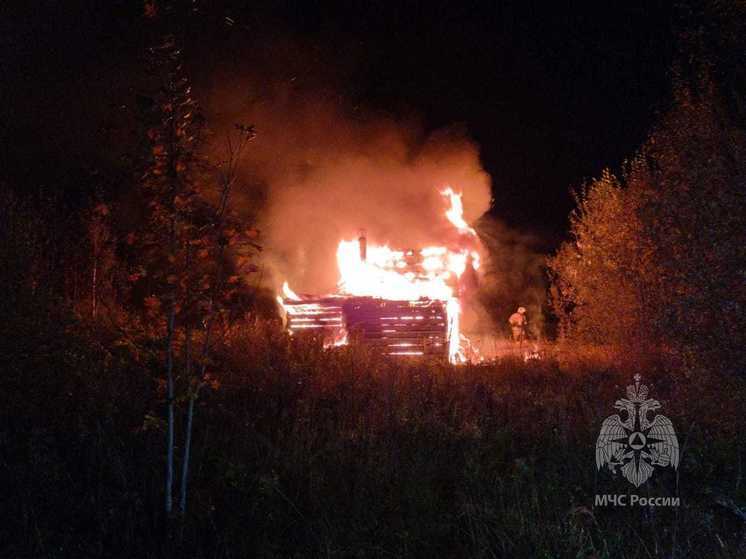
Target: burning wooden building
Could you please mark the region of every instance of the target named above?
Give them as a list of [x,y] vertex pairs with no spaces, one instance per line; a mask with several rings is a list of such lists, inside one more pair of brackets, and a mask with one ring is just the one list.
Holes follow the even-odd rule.
[[394,250],[385,245],[369,244],[363,231],[357,239],[340,241],[337,252],[337,261],[340,279],[335,293],[321,297],[295,294],[285,281],[282,296],[278,300],[284,311],[288,330],[292,333],[308,331],[322,335],[327,345],[344,345],[351,339],[376,347],[384,354],[398,356],[424,356],[448,359],[453,362],[461,361],[459,324],[460,306],[459,296],[463,288],[462,277],[466,271],[473,273],[479,268],[479,243],[475,230],[463,221],[460,195],[448,188],[441,193],[451,201],[445,215],[455,229],[452,242],[445,246],[432,246],[404,251]]
[[448,357],[448,320],[446,304],[442,301],[423,298],[418,300],[392,300],[373,297],[339,296],[314,299],[303,298],[295,301],[288,300],[283,303],[287,314],[287,327],[291,332],[312,331],[321,334],[330,345],[346,343],[349,338],[379,349],[382,354],[400,356],[425,356],[444,359]]

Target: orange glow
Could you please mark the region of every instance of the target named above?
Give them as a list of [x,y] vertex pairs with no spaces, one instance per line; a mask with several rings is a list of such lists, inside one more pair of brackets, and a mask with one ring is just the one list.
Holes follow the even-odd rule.
[[[461,305],[457,297],[459,279],[470,265],[476,271],[480,264],[479,254],[475,248],[430,246],[417,250],[403,251],[369,242],[364,253],[360,248],[360,240],[356,238],[349,240],[340,240],[337,250],[337,262],[339,277],[336,296],[363,296],[402,301],[414,301],[426,299],[444,301],[447,312],[448,348],[449,359],[452,363],[465,362],[464,353],[461,349],[460,321]],[[449,203],[444,215],[460,234],[472,238],[473,242],[459,244],[468,244],[474,247],[478,246],[476,231],[464,221],[461,196],[448,186],[441,194],[447,198]],[[304,313],[302,318],[295,318],[293,328],[319,327],[319,314],[326,311],[314,308],[314,303],[305,304],[282,307],[289,313]],[[344,345],[348,341],[341,315],[322,319],[323,324],[340,329],[331,345]],[[303,300],[285,282],[282,287],[283,297],[278,297],[278,301],[298,302]],[[423,355],[405,343],[391,355]],[[399,321],[422,319],[416,316],[398,316]]]

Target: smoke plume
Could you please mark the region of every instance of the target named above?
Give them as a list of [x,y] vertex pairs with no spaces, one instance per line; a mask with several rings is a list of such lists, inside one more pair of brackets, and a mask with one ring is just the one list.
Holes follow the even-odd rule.
[[[489,209],[491,197],[490,178],[481,166],[477,146],[458,128],[439,130],[426,135],[414,121],[400,122],[386,116],[362,113],[347,106],[336,97],[320,92],[302,91],[291,84],[272,84],[254,93],[253,101],[233,116],[234,120],[255,124],[257,135],[244,162],[244,181],[262,191],[264,200],[259,222],[275,283],[287,279],[296,290],[312,293],[326,293],[333,290],[337,280],[336,251],[339,240],[356,238],[360,230],[365,230],[369,241],[401,249],[444,243],[453,229],[443,214],[448,202],[440,193],[447,184],[462,192],[466,219],[473,222]],[[213,99],[212,104],[223,104],[228,101]]]
[[540,315],[542,292],[539,257],[519,236],[491,217],[482,217],[491,204],[491,180],[480,164],[478,147],[459,126],[426,132],[415,118],[395,118],[350,105],[329,83],[335,81],[319,69],[304,70],[298,47],[275,48],[270,55],[278,62],[271,68],[262,67],[249,76],[217,67],[207,93],[209,120],[218,138],[235,123],[254,124],[257,133],[240,170],[244,189],[236,193],[238,205],[259,222],[264,248],[264,280],[273,291],[285,280],[299,293],[322,294],[333,292],[338,278],[336,252],[339,240],[356,238],[363,229],[370,242],[400,249],[455,243],[455,231],[444,215],[448,201],[439,193],[447,185],[462,193],[466,221],[477,224],[485,242],[483,284],[464,320],[477,330],[495,332],[519,303]]

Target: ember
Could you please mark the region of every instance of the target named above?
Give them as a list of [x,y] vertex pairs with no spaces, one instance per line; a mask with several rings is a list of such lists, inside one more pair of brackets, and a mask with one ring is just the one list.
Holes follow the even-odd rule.
[[444,215],[455,228],[457,241],[448,246],[431,246],[403,251],[369,243],[363,232],[357,239],[340,241],[337,251],[339,279],[336,293],[321,297],[296,295],[285,281],[282,295],[277,298],[286,314],[288,330],[292,333],[308,330],[317,331],[322,334],[327,345],[344,345],[350,337],[379,348],[387,355],[434,356],[448,358],[453,364],[467,360],[461,344],[460,321],[461,305],[459,297],[465,289],[460,280],[468,268],[475,272],[479,267],[479,241],[475,230],[464,221],[461,195],[448,186],[442,193],[449,203]]

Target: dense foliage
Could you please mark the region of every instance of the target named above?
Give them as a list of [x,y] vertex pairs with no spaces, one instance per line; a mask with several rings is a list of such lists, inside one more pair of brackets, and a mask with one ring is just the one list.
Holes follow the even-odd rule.
[[578,194],[578,208],[571,218],[572,241],[566,242],[549,262],[555,282],[555,306],[567,342],[605,344],[626,355],[666,354],[688,369],[698,371],[720,369],[743,372],[745,365],[743,348],[746,344],[746,292],[743,287],[746,276],[746,231],[742,225],[746,209],[746,136],[722,109],[713,89],[696,96],[686,90],[680,92],[675,107],[664,117],[638,155],[628,165],[620,178],[607,171]]

